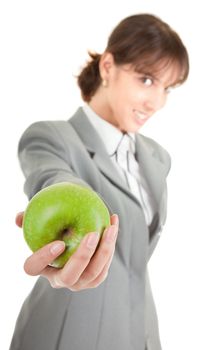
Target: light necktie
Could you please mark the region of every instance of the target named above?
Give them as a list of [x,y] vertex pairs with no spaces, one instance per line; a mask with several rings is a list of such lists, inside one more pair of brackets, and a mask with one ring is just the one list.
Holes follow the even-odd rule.
[[150,225],[153,215],[153,206],[150,200],[151,199],[147,190],[146,182],[141,177],[139,169],[139,165],[135,157],[135,142],[129,134],[125,133],[124,132],[115,152],[115,158],[120,167],[123,171],[127,184],[131,191],[139,201],[143,209],[147,225]]

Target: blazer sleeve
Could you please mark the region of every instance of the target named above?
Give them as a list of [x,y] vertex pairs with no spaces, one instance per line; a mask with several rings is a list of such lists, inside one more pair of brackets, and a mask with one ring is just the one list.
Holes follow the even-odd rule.
[[58,132],[56,128],[54,128],[53,122],[45,121],[40,122],[37,122],[28,127],[23,134],[19,142],[18,150],[18,154],[20,165],[25,177],[24,191],[29,200],[30,198],[41,189],[55,183],[66,181],[82,185],[82,186],[91,187],[76,175],[71,167],[71,154],[66,144],[66,148],[61,136]]

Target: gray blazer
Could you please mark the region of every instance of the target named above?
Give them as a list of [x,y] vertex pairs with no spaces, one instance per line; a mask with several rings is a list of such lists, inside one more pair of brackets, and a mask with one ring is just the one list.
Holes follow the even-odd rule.
[[67,121],[46,121],[34,123],[24,133],[19,143],[19,155],[20,163],[26,179],[24,189],[29,199],[42,188],[54,183],[65,181],[84,184],[94,189],[104,200],[112,212],[119,214],[120,226],[115,253],[107,279],[98,288],[77,292],[73,292],[67,289],[53,289],[45,278],[40,277],[23,305],[17,321],[11,345],[10,350],[143,350],[161,350],[156,312],[151,290],[147,269],[147,263],[157,243],[166,218],[166,178],[170,168],[170,158],[167,152],[153,140],[137,133],[136,149],[138,162],[145,175],[156,202],[156,211],[151,226],[147,227],[142,209],[137,199],[130,191],[107,154],[105,147],[97,132],[91,124],[80,107],[72,118]]

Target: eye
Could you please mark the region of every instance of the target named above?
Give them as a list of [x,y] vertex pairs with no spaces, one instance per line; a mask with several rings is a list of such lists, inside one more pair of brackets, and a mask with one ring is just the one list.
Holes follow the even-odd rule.
[[144,85],[148,86],[152,86],[153,84],[153,79],[152,78],[147,76],[143,76],[142,78],[141,76],[141,80],[144,84]]

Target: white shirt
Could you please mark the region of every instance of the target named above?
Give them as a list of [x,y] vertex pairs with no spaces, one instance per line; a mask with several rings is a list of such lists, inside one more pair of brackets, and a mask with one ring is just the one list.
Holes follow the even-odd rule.
[[[86,104],[82,107],[84,112],[93,126],[96,130],[103,142],[105,146],[110,158],[126,183],[131,191],[139,201],[143,209],[147,225],[149,226],[152,221],[155,206],[148,186],[146,181],[140,171],[139,164],[136,160],[134,156],[136,147],[136,138],[134,133],[128,133],[129,137],[126,135],[123,141],[123,133],[118,129],[110,123],[105,120],[99,116],[92,110],[88,104]],[[129,172],[126,166],[126,157],[127,151],[129,151],[130,159],[130,166],[133,171]],[[122,142],[122,152],[118,154],[120,159],[116,159],[116,151],[120,142]],[[126,155],[123,157],[124,153]]]

